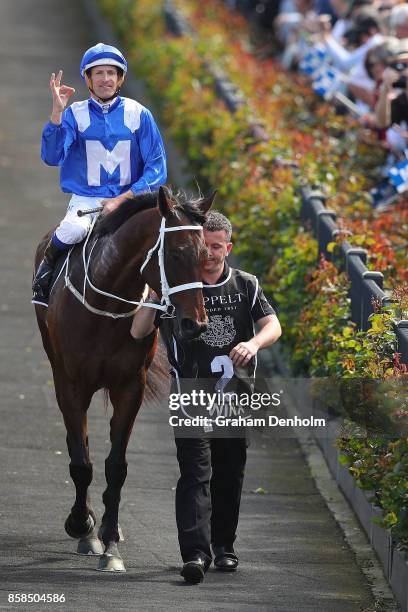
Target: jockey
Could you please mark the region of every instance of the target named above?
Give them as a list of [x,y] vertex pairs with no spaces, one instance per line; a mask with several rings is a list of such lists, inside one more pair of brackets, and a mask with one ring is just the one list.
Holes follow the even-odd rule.
[[61,253],[68,250],[86,236],[96,213],[78,217],[77,210],[102,206],[107,213],[113,211],[124,201],[146,191],[156,191],[166,180],[166,157],[162,139],[151,112],[137,101],[118,95],[127,71],[127,60],[117,48],[99,42],[86,51],[81,61],[80,73],[90,92],[90,99],[74,103],[66,109],[68,101],[75,92],[74,88],[61,84],[62,71],[51,75],[50,86],[52,92],[53,104],[50,120],[43,128],[41,156],[46,165],[60,166],[60,182],[62,191],[72,194],[65,217],[55,230],[46,248],[33,282],[33,303],[48,306],[49,291],[55,263]]

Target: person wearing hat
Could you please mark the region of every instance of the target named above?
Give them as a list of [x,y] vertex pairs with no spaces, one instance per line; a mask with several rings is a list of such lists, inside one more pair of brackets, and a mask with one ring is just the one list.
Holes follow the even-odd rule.
[[122,202],[143,192],[156,190],[165,183],[167,176],[165,151],[161,135],[150,111],[137,101],[118,95],[128,69],[127,61],[119,49],[99,42],[84,53],[80,66],[80,74],[87,86],[91,96],[87,100],[72,103],[67,109],[68,102],[75,92],[74,88],[62,84],[62,70],[51,75],[50,84],[53,102],[51,116],[42,133],[41,157],[47,165],[60,167],[60,182],[62,191],[72,194],[65,217],[55,230],[44,252],[44,256],[34,277],[32,302],[47,306],[51,281],[55,264],[61,252],[67,251],[86,236],[96,213],[78,217],[77,210],[102,206],[107,213],[115,210]]

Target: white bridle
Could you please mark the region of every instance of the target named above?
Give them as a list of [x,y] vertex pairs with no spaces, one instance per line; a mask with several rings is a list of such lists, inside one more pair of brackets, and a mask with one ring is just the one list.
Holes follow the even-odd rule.
[[[96,219],[95,218],[83,246],[82,255],[84,267],[84,281],[82,294],[74,287],[69,277],[69,259],[71,250],[68,255],[65,266],[65,285],[82,304],[90,311],[96,314],[110,317],[115,319],[129,317],[133,315],[141,306],[152,308],[163,311],[162,317],[174,317],[174,312],[175,308],[170,299],[172,294],[191,289],[202,289],[203,285],[202,281],[182,284],[170,288],[166,276],[164,262],[164,251],[165,233],[170,232],[188,230],[202,231],[202,226],[190,225],[171,227],[166,227],[166,221],[163,216],[159,231],[159,236],[155,244],[149,251],[140,269],[140,275],[157,249],[162,297],[160,304],[146,303],[143,301],[134,301],[125,299],[105,291],[101,290],[94,285],[89,278],[88,271],[93,250],[96,244],[97,240],[93,244],[89,254],[88,259],[86,259],[86,247],[92,232]],[[85,298],[85,294],[87,285],[95,292],[106,297],[125,303],[133,305],[138,307],[127,313],[114,313],[98,309],[90,305]]]

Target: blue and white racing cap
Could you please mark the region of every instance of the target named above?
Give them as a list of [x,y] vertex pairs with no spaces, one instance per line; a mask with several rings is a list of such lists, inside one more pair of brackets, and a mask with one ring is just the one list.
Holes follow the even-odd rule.
[[86,51],[82,59],[80,66],[80,74],[83,80],[85,80],[85,74],[88,69],[98,65],[111,65],[116,66],[123,70],[123,73],[126,74],[128,67],[127,61],[121,51],[114,47],[103,43],[98,43]]

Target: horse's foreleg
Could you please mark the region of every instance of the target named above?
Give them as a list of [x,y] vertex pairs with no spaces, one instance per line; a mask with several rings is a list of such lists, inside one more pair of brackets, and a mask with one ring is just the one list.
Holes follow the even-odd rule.
[[119,539],[118,516],[121,491],[127,475],[126,450],[134,421],[141,404],[145,383],[145,374],[143,370],[137,379],[132,381],[131,385],[110,390],[110,397],[114,410],[110,425],[111,429],[110,434],[112,444],[110,453],[105,462],[105,472],[107,487],[103,494],[103,500],[105,507],[101,528],[99,533],[105,546],[105,554],[101,557],[98,569],[106,571],[126,571],[117,546]]
[[59,382],[56,386],[58,403],[64,418],[67,434],[66,440],[71,461],[69,467],[70,474],[75,486],[76,492],[75,502],[65,523],[65,530],[72,538],[81,538],[87,536],[93,529],[95,522],[95,516],[88,499],[88,488],[92,480],[93,471],[89,456],[87,429],[87,411],[91,399],[91,395],[82,391],[77,387]]

